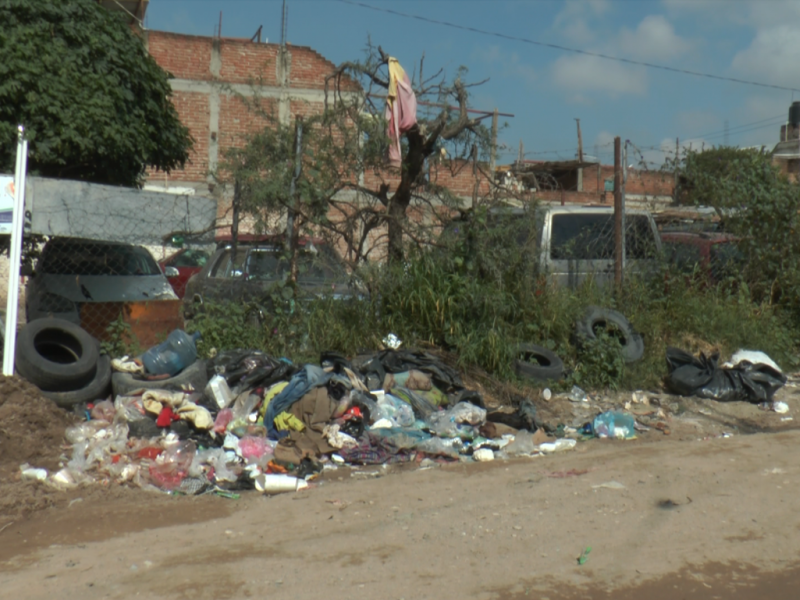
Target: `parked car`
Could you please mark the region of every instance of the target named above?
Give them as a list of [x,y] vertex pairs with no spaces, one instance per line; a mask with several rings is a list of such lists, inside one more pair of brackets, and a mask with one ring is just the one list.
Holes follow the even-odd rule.
[[177,272],[176,276],[172,270],[173,276],[168,276],[168,280],[178,298],[184,298],[186,286],[190,278],[201,271],[210,257],[210,253],[202,250],[190,248],[184,248],[159,262],[159,265],[166,274],[167,267],[173,267]]
[[[503,232],[503,241],[526,247],[532,258],[532,266],[561,286],[576,287],[591,276],[600,285],[613,282],[615,250],[614,217],[613,207],[595,206],[546,206],[539,206],[533,214],[523,208],[497,208],[490,211],[489,224]],[[625,238],[626,272],[655,271],[661,247],[661,243],[653,217],[648,211],[636,209],[626,211]],[[460,224],[458,220],[445,227],[445,235],[458,235]]]
[[[191,320],[207,301],[218,302],[230,301],[263,303],[264,310],[269,310],[268,294],[277,286],[286,281],[289,274],[289,263],[281,237],[272,236],[262,238],[258,241],[252,237],[238,243],[234,257],[230,242],[223,242],[198,274],[194,275],[187,284],[184,299],[184,317]],[[361,293],[353,284],[345,266],[333,248],[322,240],[302,237],[299,241],[298,266],[298,288],[308,297],[350,298]]]
[[[51,316],[80,324],[81,305],[88,303],[96,303],[178,299],[166,277],[148,250],[144,247],[121,243],[72,238],[54,238],[46,243],[34,270],[30,275],[26,287],[26,312],[28,321]],[[173,269],[168,266],[166,275],[176,275]]]
[[739,238],[731,234],[704,232],[662,232],[661,237],[665,259],[681,273],[699,275],[709,283],[717,284],[729,274],[740,272],[743,261],[743,256],[738,245]]

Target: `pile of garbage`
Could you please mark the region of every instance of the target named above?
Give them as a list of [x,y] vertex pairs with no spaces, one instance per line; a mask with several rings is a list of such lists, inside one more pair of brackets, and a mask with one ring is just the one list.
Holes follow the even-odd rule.
[[137,359],[113,359],[113,398],[86,405],[85,421],[67,429],[66,437],[72,448],[61,469],[53,473],[25,465],[21,475],[63,488],[99,481],[129,482],[143,488],[189,495],[212,491],[228,493],[250,488],[269,493],[300,490],[326,469],[412,462],[421,465],[457,461],[486,461],[509,456],[546,454],[574,447],[577,440],[544,436],[532,401],[523,401],[519,410],[527,431],[488,421],[482,395],[465,387],[457,371],[429,352],[391,349],[349,359],[334,352],[323,353],[318,364],[297,365],[285,358],[275,358],[255,349],[225,351],[208,360],[196,360],[195,338],[176,331],[166,342]]

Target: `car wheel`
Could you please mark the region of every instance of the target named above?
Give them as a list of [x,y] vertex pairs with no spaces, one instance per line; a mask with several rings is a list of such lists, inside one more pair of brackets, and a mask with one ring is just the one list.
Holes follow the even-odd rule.
[[195,391],[202,392],[208,383],[208,377],[206,369],[206,360],[198,360],[175,376],[166,379],[152,380],[138,379],[129,373],[117,372],[112,374],[111,379],[114,396],[126,396],[138,390],[161,389],[179,391],[189,384]]
[[61,319],[47,318],[33,321],[22,328],[17,337],[15,360],[17,372],[31,383],[43,390],[56,392],[76,390],[85,386],[94,378],[99,357],[98,342],[79,326]]
[[634,330],[630,322],[620,313],[615,310],[592,306],[587,309],[585,316],[576,323],[576,337],[579,345],[588,341],[597,339],[598,333],[603,329],[612,329],[618,336],[622,349],[622,357],[626,363],[632,363],[642,359],[644,352],[644,342],[642,336]]
[[92,402],[104,399],[108,396],[111,390],[111,371],[110,358],[106,355],[101,355],[98,360],[94,377],[85,387],[72,391],[56,392],[42,391],[43,396],[52,400],[60,407],[65,408],[69,408],[77,404],[85,402]]
[[557,380],[562,378],[564,373],[564,365],[562,359],[552,351],[546,348],[532,344],[520,344],[517,348],[517,353],[520,358],[515,361],[515,371],[518,377],[538,381]]

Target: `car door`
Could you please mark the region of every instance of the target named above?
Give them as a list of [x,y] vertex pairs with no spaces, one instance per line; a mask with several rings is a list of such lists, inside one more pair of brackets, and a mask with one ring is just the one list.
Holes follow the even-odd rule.
[[549,276],[557,285],[573,288],[578,287],[591,277],[601,286],[613,281],[614,253],[614,229],[613,214],[607,211],[601,212],[590,212],[553,212],[549,214],[544,226],[544,238],[547,242],[542,245],[542,254]]

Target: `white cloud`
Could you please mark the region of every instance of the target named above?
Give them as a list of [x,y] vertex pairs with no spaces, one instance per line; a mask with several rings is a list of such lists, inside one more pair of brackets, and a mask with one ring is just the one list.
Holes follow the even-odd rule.
[[631,66],[589,55],[569,55],[563,56],[556,60],[552,67],[552,73],[555,84],[564,90],[585,96],[584,92],[600,92],[615,98],[625,94],[644,95],[647,88],[647,74],[644,67]]
[[623,55],[636,57],[641,60],[666,60],[678,57],[686,53],[693,46],[690,42],[677,35],[671,23],[663,15],[649,15],[642,20],[634,31],[623,28],[616,44]]
[[[648,78],[645,68],[587,55],[565,55],[556,60],[552,66],[551,73],[556,86],[571,93],[567,100],[573,103],[586,103],[588,93],[599,93],[615,98],[625,94],[646,95]],[[589,49],[610,56],[656,61],[667,61],[686,54],[694,44],[678,35],[670,22],[663,15],[649,15],[640,21],[635,29],[621,28],[616,35],[606,35],[603,43]],[[599,4],[597,10],[589,10],[586,4],[567,3],[556,21],[556,28],[565,26],[565,20],[579,8],[584,7],[581,18],[576,18],[575,23],[581,22],[595,30],[594,23],[589,24],[586,18],[600,14],[608,8],[606,3]]]
[[592,42],[595,38],[596,32],[594,28],[589,25],[589,21],[603,15],[609,11],[611,5],[608,0],[590,0],[586,1],[574,0],[565,0],[564,7],[555,18],[554,27],[559,34],[571,42],[584,44]]
[[759,30],[748,48],[737,53],[733,59],[732,64],[733,69],[742,74],[762,82],[791,87],[800,87],[800,73],[797,68],[800,63],[800,37],[796,26],[786,24]]

